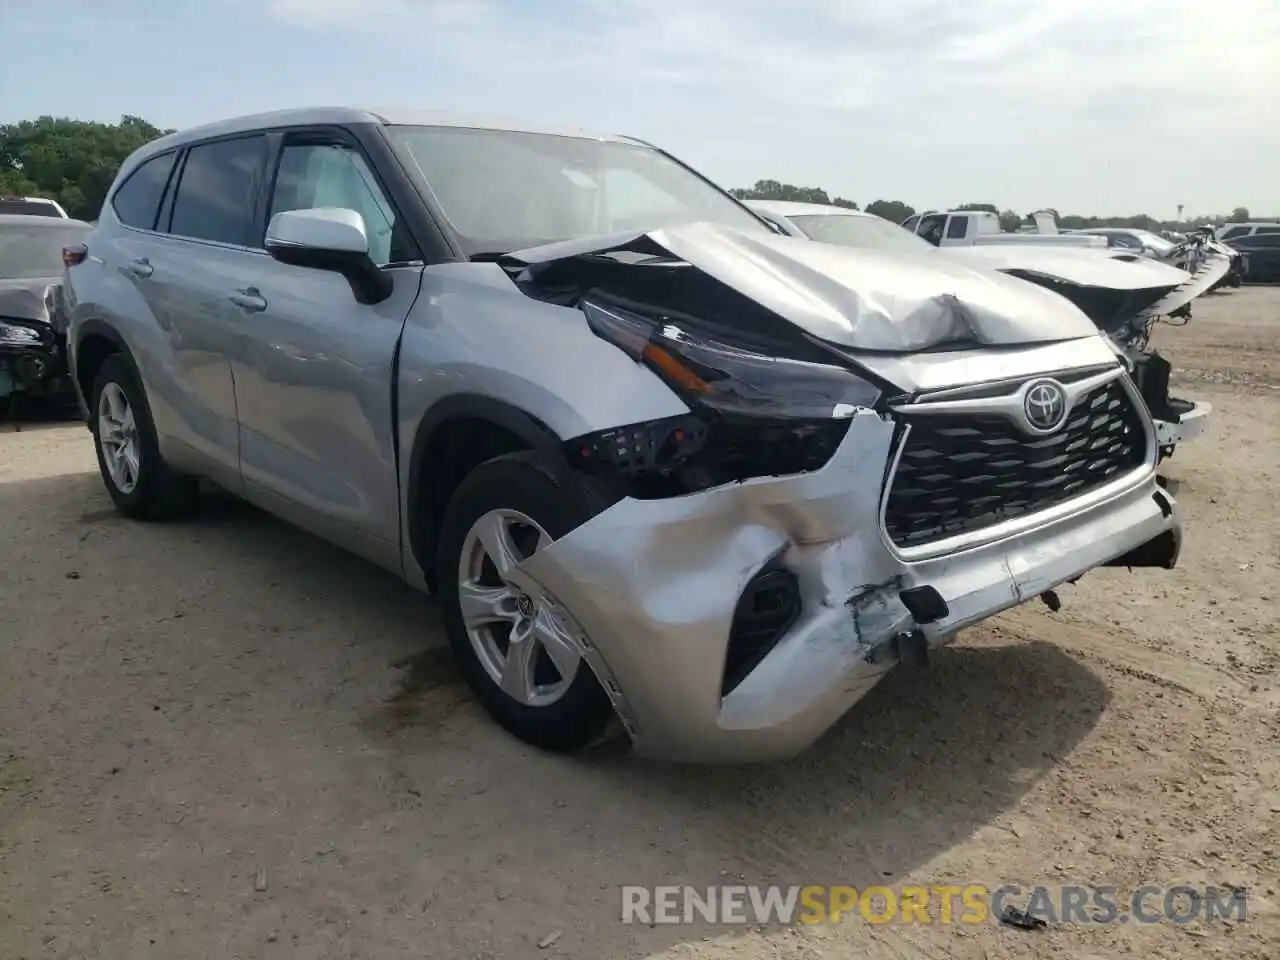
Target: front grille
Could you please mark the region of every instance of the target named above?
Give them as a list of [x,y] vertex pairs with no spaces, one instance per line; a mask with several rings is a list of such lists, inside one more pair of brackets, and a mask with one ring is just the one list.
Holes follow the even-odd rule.
[[990,415],[956,414],[903,415],[909,428],[887,500],[884,523],[891,541],[899,547],[920,546],[1043,510],[1088,492],[1141,465],[1146,460],[1146,436],[1142,418],[1120,379],[1116,379],[1081,397],[1061,430],[1047,437],[1030,436],[1005,418]]

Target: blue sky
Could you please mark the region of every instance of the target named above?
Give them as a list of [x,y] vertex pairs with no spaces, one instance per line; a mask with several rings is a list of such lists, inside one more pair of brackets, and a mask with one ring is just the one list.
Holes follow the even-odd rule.
[[922,208],[983,200],[1020,210],[1053,205],[1064,212],[1173,215],[1181,202],[1189,215],[1225,212],[1241,204],[1260,216],[1280,210],[1280,0],[648,0],[119,0],[0,0],[0,123],[45,114],[114,121],[125,112],[177,127],[258,110],[315,104],[398,105],[524,117],[629,133],[661,144],[727,187],[766,177],[817,187],[855,200],[900,199]]

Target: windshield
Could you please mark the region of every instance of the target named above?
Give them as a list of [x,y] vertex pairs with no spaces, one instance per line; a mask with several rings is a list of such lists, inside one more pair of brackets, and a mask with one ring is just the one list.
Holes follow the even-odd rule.
[[0,280],[50,278],[60,276],[63,270],[62,251],[63,246],[83,241],[92,228],[88,224],[63,222],[57,223],[4,222],[0,219]]
[[853,248],[867,248],[908,253],[917,253],[934,250],[932,244],[909,232],[902,227],[876,216],[863,216],[847,214],[813,215],[794,215],[787,218],[793,223],[810,239]]
[[642,232],[691,221],[711,221],[750,231],[772,231],[729,196],[653,148],[587,138],[456,127],[392,126],[388,131],[402,153],[418,167],[469,255],[505,252],[587,236],[631,230]]
[[1135,234],[1147,247],[1159,253],[1165,253],[1174,249],[1175,244],[1162,237],[1157,234],[1145,231],[1136,231]]
[[60,210],[51,203],[37,199],[7,198],[0,198],[0,214],[17,214],[61,218]]

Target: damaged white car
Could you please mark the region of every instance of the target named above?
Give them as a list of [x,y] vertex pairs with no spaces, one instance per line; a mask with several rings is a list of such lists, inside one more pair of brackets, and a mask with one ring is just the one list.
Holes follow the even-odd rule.
[[873,249],[919,255],[931,253],[981,269],[994,270],[1024,279],[1062,295],[1080,308],[1117,347],[1155,420],[1161,458],[1171,456],[1178,443],[1198,436],[1206,429],[1212,409],[1211,404],[1174,397],[1169,394],[1170,363],[1149,345],[1154,324],[1164,322],[1179,325],[1189,319],[1191,302],[1217,285],[1230,267],[1229,259],[1206,250],[1195,257],[1186,270],[1126,250],[1017,243],[947,247],[937,251],[926,241],[874,215],[830,205],[754,200],[746,202],[780,233],[860,249]]
[[1155,431],[1134,383],[1094,324],[1066,299],[1021,280],[935,257],[854,251],[777,236],[746,207],[665,153],[630,138],[418,114],[324,108],[249,117],[167,136],[126,160],[88,242],[65,250],[72,361],[109,495],[127,515],[158,518],[189,504],[201,475],[436,592],[462,672],[492,715],[516,736],[550,750],[585,747],[622,721],[638,753],[682,760],[745,761],[792,756],[820,736],[896,664],[915,664],[961,629],[1053,590],[1098,566],[1173,567],[1182,534],[1174,499],[1157,484]]

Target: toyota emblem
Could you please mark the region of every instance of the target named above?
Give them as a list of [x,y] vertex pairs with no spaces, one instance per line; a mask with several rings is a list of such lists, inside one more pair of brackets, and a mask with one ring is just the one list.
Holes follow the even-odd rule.
[[1035,432],[1048,433],[1060,427],[1064,421],[1067,413],[1066,392],[1060,384],[1052,380],[1041,380],[1031,384],[1024,395],[1023,410],[1028,426]]

